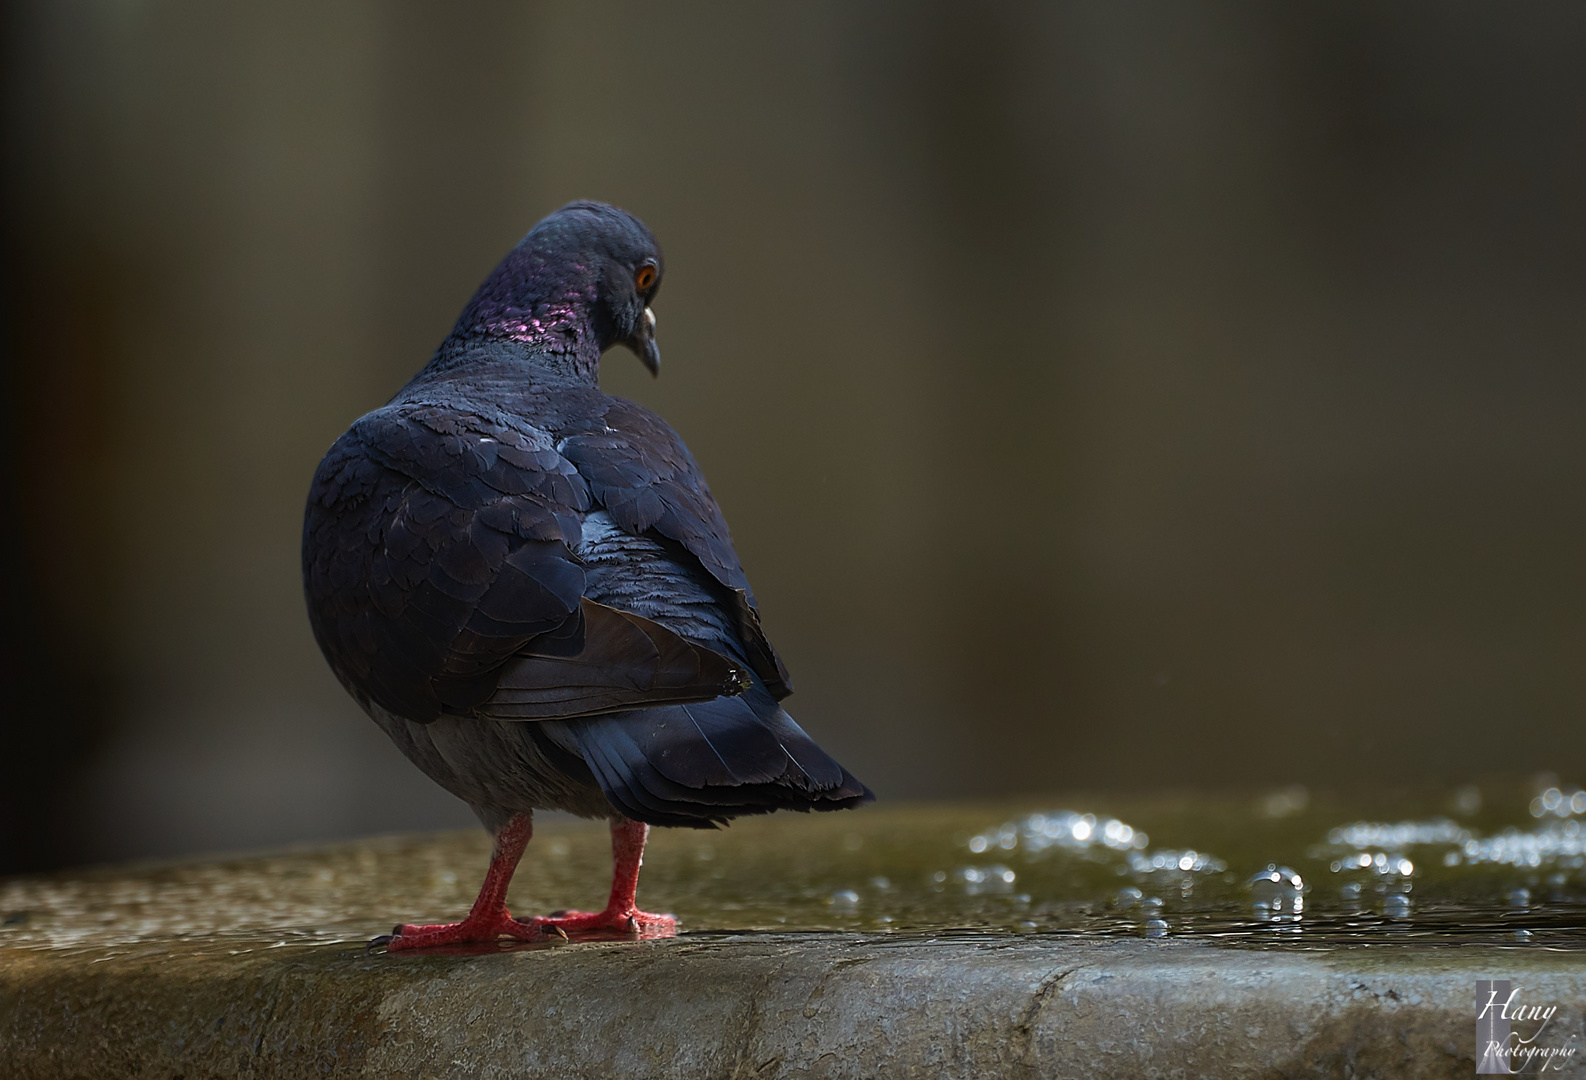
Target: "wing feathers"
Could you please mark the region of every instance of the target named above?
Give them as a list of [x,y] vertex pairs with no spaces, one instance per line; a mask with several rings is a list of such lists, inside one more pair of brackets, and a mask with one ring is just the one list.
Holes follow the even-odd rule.
[[747,684],[748,674],[723,655],[686,640],[653,621],[585,599],[581,601],[584,629],[583,647],[572,655],[554,638],[542,652],[535,640],[499,670],[495,692],[473,711],[493,719],[536,720],[586,716],[668,702],[699,702],[740,692]]
[[754,598],[731,541],[727,524],[694,459],[673,430],[653,413],[622,399],[609,399],[598,422],[564,437],[558,447],[588,484],[595,501],[604,506],[618,526],[636,535],[652,530],[682,545],[728,593],[728,599],[749,664],[778,701],[791,693],[791,678],[762,631]]

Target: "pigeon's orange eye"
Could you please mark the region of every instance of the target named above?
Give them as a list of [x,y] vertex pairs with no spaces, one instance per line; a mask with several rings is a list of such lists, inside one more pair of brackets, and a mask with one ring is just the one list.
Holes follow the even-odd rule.
[[644,292],[650,289],[657,277],[657,270],[653,265],[645,264],[638,269],[635,279],[635,284],[638,291]]

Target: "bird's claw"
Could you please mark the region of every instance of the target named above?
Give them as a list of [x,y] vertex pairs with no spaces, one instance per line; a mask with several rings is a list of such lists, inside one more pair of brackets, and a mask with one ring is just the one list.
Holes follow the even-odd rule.
[[554,934],[566,940],[571,935],[590,935],[629,934],[644,938],[673,936],[676,931],[676,918],[669,915],[657,915],[631,909],[608,909],[598,912],[560,911],[533,921],[544,935]]

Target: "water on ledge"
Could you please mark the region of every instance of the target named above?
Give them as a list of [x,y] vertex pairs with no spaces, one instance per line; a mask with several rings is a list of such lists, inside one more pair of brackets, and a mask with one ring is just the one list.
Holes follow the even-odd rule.
[[[1575,950],[1586,946],[1586,790],[1546,783],[1345,800],[1285,788],[1253,797],[1065,798],[992,805],[940,804],[883,805],[849,813],[744,819],[721,831],[656,830],[639,890],[642,907],[677,913],[683,932],[1051,933],[1203,938],[1250,946],[1322,947],[1471,942]],[[277,944],[359,940],[384,931],[395,921],[453,921],[467,912],[488,857],[488,837],[480,832],[387,838],[262,856],[120,867],[0,881],[0,946],[102,949],[175,938],[247,949]],[[542,822],[511,890],[511,908],[521,915],[600,905],[610,877],[605,829],[597,823]]]

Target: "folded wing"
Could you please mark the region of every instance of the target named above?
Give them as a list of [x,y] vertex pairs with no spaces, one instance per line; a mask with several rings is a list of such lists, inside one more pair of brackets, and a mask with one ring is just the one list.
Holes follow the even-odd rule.
[[583,621],[582,646],[546,635],[534,640],[499,669],[493,694],[474,710],[480,715],[503,720],[536,720],[597,715],[652,704],[707,701],[718,696],[739,694],[749,685],[747,673],[723,655],[686,640],[651,620],[584,599],[581,604]]

